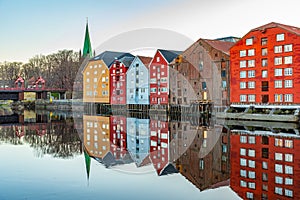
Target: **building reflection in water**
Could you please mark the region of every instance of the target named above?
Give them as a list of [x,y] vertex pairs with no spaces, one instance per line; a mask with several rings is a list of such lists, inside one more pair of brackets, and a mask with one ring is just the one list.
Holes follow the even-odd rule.
[[83,115],[84,145],[89,155],[107,167],[126,164],[134,162],[137,168],[152,165],[158,176],[169,175],[175,173],[179,173],[201,190],[227,185],[229,185],[229,169],[230,171],[229,148],[230,143],[229,136],[229,131],[222,126],[216,124],[212,125],[208,123],[196,122],[196,123],[191,120],[181,121],[169,121],[157,119],[143,119],[121,116],[99,116]]
[[17,145],[29,144],[34,150],[34,152],[37,157],[41,157],[46,154],[61,158],[70,158],[74,156],[82,153],[82,144],[80,139],[76,131],[73,126],[73,122],[72,118],[68,117],[64,114],[54,114],[50,112],[42,112],[24,111],[24,113],[17,115],[13,115],[16,117],[9,116],[7,121],[2,119],[0,126],[0,141],[6,143]]
[[266,124],[260,127],[246,126],[234,126],[232,127],[230,139],[231,143],[231,157],[231,175],[230,177],[231,187],[241,198],[246,199],[300,199],[300,188],[297,186],[300,180],[300,157],[297,153],[300,149],[300,138],[298,128],[293,124],[276,123],[274,124],[266,122]]

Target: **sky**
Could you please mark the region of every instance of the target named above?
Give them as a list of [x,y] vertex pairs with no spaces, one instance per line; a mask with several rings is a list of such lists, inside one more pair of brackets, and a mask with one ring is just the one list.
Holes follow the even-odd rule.
[[[144,42],[160,36],[161,31],[169,31],[187,38],[186,42],[180,42],[182,38],[169,38],[169,43],[165,44],[166,48],[173,47],[183,50],[199,38],[212,39],[228,36],[234,36],[241,37],[254,28],[271,22],[275,22],[300,27],[300,14],[298,10],[300,1],[296,0],[213,0],[151,0],[146,1],[136,0],[111,0],[107,1],[99,0],[20,0],[0,0],[0,62],[9,61],[16,61],[27,62],[29,58],[40,54],[47,55],[65,49],[71,49],[75,51],[82,49],[86,22],[88,17],[89,29],[93,50],[105,43],[107,49],[107,42],[125,33],[131,33],[138,30],[157,30],[148,32],[143,38]],[[167,46],[171,43],[176,43],[178,46]],[[129,36],[129,42],[136,39]]]

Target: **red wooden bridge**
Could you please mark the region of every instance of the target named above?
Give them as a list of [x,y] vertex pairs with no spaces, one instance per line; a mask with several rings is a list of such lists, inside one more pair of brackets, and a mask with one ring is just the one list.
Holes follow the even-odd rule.
[[61,97],[65,95],[66,89],[54,88],[49,88],[45,87],[45,80],[40,77],[33,84],[26,88],[24,86],[24,81],[22,77],[19,77],[15,82],[14,87],[8,88],[10,87],[6,87],[0,88],[0,100],[12,100],[16,101],[20,100],[24,100],[24,92],[34,92],[36,95],[36,99],[47,99],[48,97],[47,93],[59,93]]

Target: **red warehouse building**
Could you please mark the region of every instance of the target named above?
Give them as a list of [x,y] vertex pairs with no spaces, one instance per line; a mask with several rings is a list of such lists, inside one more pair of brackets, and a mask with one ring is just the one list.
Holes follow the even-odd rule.
[[253,104],[257,103],[286,104],[300,104],[300,95],[296,95],[300,88],[300,28],[295,27],[272,22],[251,30],[231,48],[230,53],[231,68],[230,69],[230,91],[232,91],[230,99],[232,103],[238,103]]
[[150,76],[149,75],[150,81],[150,105],[158,104],[162,104],[167,105],[169,102],[169,64],[182,52],[176,51],[174,51],[158,49],[155,54],[155,55],[150,64],[149,70]]
[[126,73],[128,69],[134,58],[134,56],[129,56],[130,54],[129,55],[116,60],[114,62],[111,66],[109,70],[110,72],[110,95],[111,93],[110,100],[110,104],[113,105],[126,105]]

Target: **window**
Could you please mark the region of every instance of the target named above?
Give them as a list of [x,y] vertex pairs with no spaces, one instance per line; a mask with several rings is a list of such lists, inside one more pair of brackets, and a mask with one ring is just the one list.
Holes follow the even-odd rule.
[[247,171],[246,170],[242,170],[241,168],[240,172],[240,176],[243,177],[247,177]]
[[206,83],[207,82],[202,82],[202,89],[205,90],[207,88]]
[[284,45],[284,52],[291,52],[292,50],[292,44],[287,44],[289,45]]
[[249,149],[248,152],[248,156],[253,157],[255,157],[255,150],[253,150]]
[[248,193],[247,191],[246,196],[248,199],[253,199],[254,197],[253,193],[249,192]]
[[253,43],[253,38],[250,38],[246,39],[246,45],[252,45]]
[[262,46],[267,45],[267,40],[268,42],[267,38],[261,38],[261,44]]
[[264,169],[268,169],[268,163],[264,161],[262,163],[262,168]]
[[278,176],[275,176],[275,183],[279,184],[283,184],[283,178]]
[[[293,141],[291,140],[285,140],[284,146],[288,148],[293,148]],[[282,145],[281,144],[281,146],[282,146]]]
[[275,164],[275,172],[279,173],[283,173],[283,166],[280,164]]
[[293,71],[293,69],[291,68],[285,68],[284,71],[284,75],[287,76],[291,76]]
[[282,46],[274,46],[274,53],[282,53]]
[[246,55],[246,50],[241,50],[240,53],[240,57],[245,57]]
[[293,185],[293,179],[291,178],[287,178],[289,177],[285,178],[285,185]]
[[255,144],[255,136],[250,136],[248,137],[249,143],[250,144]]
[[275,138],[275,146],[279,146],[282,147],[283,145],[283,140],[281,139]]
[[277,34],[276,37],[276,41],[283,41],[284,39],[284,34]]
[[277,65],[281,65],[282,63],[282,57],[275,57],[274,60],[274,64]]
[[226,70],[222,70],[221,73],[221,77],[226,77]]
[[227,86],[227,82],[223,80],[222,81],[222,88],[226,88]]
[[240,102],[246,102],[246,95],[240,95]]
[[275,70],[275,76],[282,76],[282,69],[280,68],[276,69]]
[[285,173],[288,174],[293,174],[293,168],[294,167],[290,166],[285,165]]
[[156,88],[151,88],[150,91],[152,93],[156,93]]
[[240,186],[243,187],[247,187],[247,183],[245,181],[241,180],[240,182]]
[[243,158],[240,158],[240,165],[242,166],[246,166],[247,164],[247,160]]
[[262,78],[267,78],[268,75],[268,71],[266,70],[262,70]]
[[285,101],[286,102],[293,102],[293,94],[286,94],[284,95]]
[[251,94],[251,96],[249,93],[248,97],[248,101],[251,102],[255,102],[255,95]]
[[150,81],[151,84],[156,83],[156,78],[151,78]]
[[255,172],[253,171],[249,171],[248,173],[248,177],[252,179],[255,179]]
[[282,153],[275,153],[275,160],[279,160],[282,161],[283,159],[283,157]]
[[268,174],[266,173],[262,173],[262,180],[264,181],[268,181]]
[[253,81],[249,81],[248,84],[248,88],[252,88],[251,89],[255,88],[255,82]]
[[285,154],[285,161],[288,162],[293,162],[293,154]]
[[269,158],[269,149],[267,148],[262,148],[262,158]]
[[284,58],[284,64],[292,64],[292,56],[287,56],[285,57]]
[[248,185],[249,188],[254,189],[255,189],[255,183],[253,182],[249,182]]
[[262,59],[262,66],[264,67],[268,65],[268,61],[267,63],[268,60],[266,59]]
[[255,60],[248,60],[248,67],[254,67],[255,65]]
[[246,78],[246,71],[240,71],[240,78]]
[[285,196],[292,197],[293,197],[293,191],[288,189],[285,189]]
[[275,193],[281,195],[283,194],[283,191],[282,193],[283,189],[279,187],[275,187]]
[[285,80],[284,82],[285,88],[292,88],[293,86],[293,80]]
[[240,143],[247,143],[247,137],[245,136],[240,136]]
[[283,95],[281,94],[275,94],[275,102],[282,102],[283,100]]
[[240,89],[245,89],[246,87],[246,82],[240,82]]
[[160,57],[157,57],[156,60],[156,62],[160,62]]
[[255,168],[255,161],[249,160],[248,161],[248,166],[251,168]]
[[246,61],[244,60],[242,61],[240,61],[240,68],[245,68],[246,66]]
[[282,88],[282,80],[275,80],[274,84],[275,82],[275,88]]
[[255,50],[253,49],[249,49],[248,52],[248,56],[254,56],[255,54]]
[[264,49],[261,49],[262,56],[266,56],[267,54],[267,48],[262,48]]
[[248,78],[254,78],[255,76],[255,70],[252,70],[248,71]]
[[246,156],[246,149],[242,148],[240,150],[240,155]]

